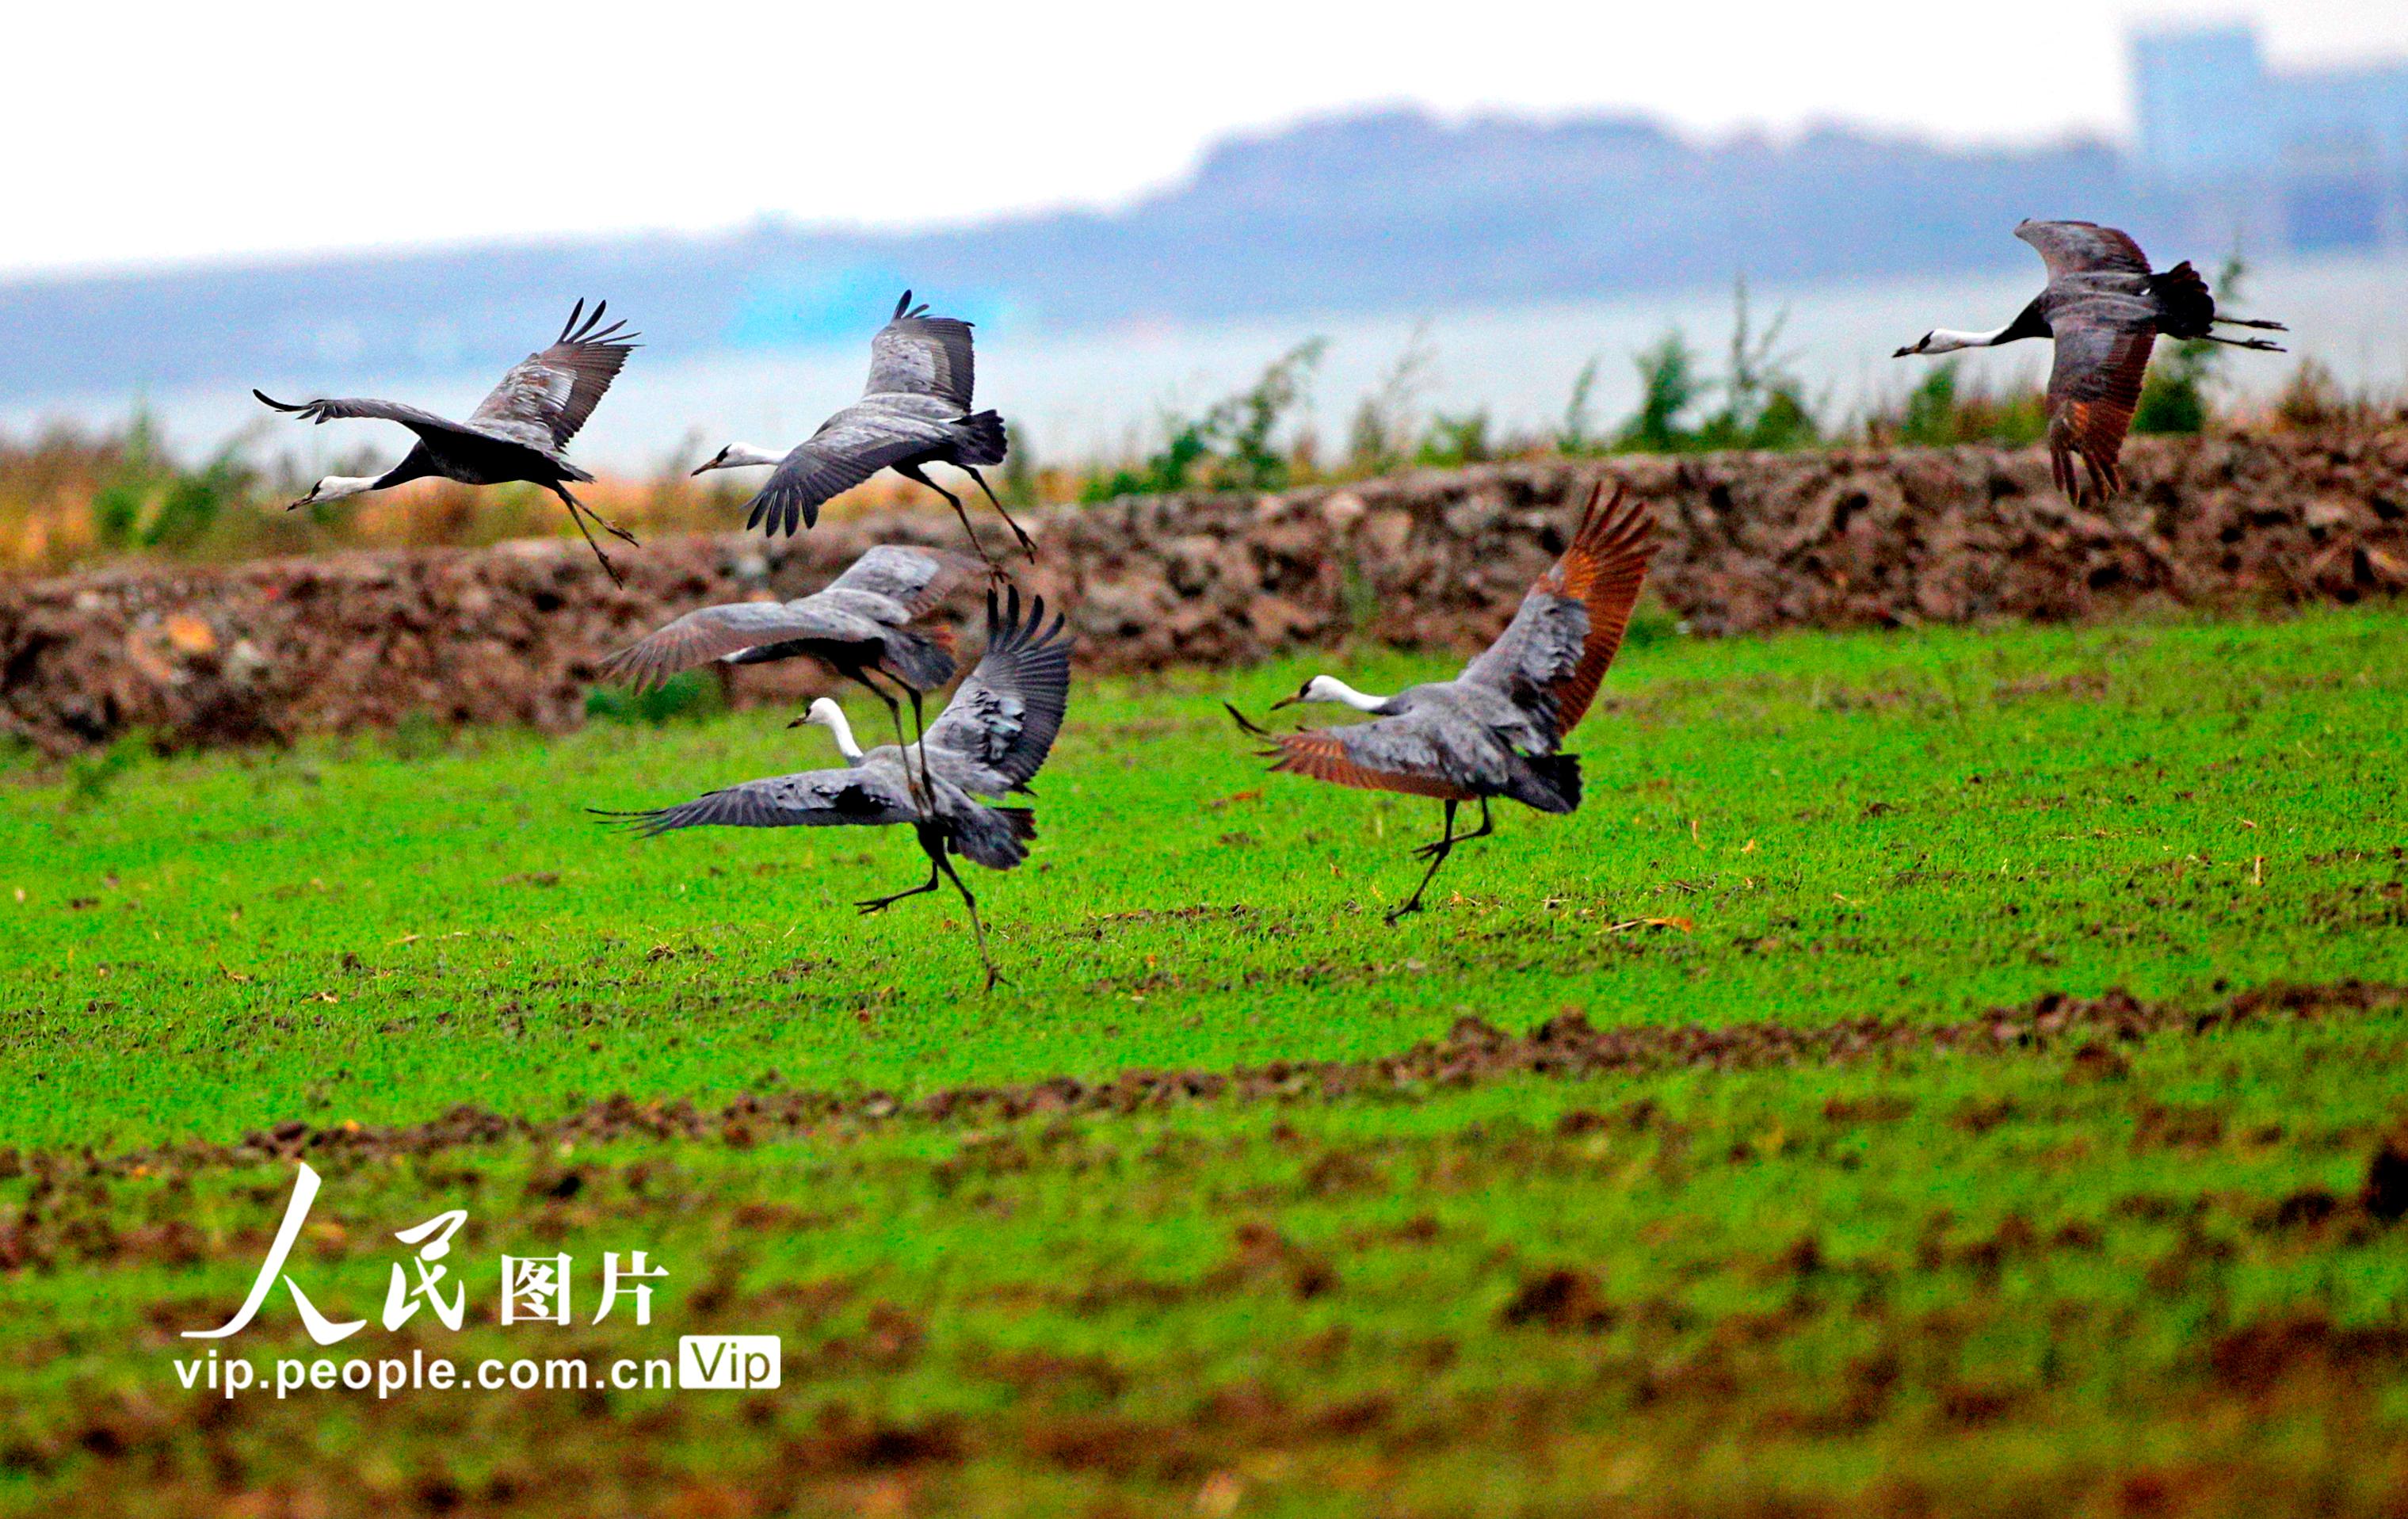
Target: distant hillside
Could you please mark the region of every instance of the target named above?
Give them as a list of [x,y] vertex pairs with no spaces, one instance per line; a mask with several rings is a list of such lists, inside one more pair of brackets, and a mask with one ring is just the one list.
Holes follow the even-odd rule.
[[710,238],[640,237],[0,284],[0,402],[305,377],[308,384],[509,362],[559,322],[573,296],[603,294],[642,327],[655,355],[858,339],[907,282],[949,310],[1060,331],[1149,318],[1198,322],[1313,311],[1431,308],[1721,284],[1742,270],[1758,281],[1944,271],[2028,259],[2007,232],[2024,215],[2085,215],[2152,224],[2113,150],[2091,143],[2023,150],[1960,150],[1828,128],[1787,145],[1745,138],[1698,145],[1635,118],[1442,121],[1396,110],[1314,122],[1217,146],[1188,180],[1114,214],[1049,213],[926,234],[836,234],[769,224]]

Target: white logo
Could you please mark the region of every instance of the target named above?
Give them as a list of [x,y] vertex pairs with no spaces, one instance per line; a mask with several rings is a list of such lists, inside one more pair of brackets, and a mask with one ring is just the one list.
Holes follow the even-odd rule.
[[[230,1399],[258,1390],[280,1399],[307,1391],[372,1391],[380,1399],[423,1389],[535,1390],[773,1389],[781,1384],[781,1343],[776,1336],[684,1337],[677,1363],[665,1356],[624,1356],[606,1362],[587,1354],[460,1360],[417,1345],[402,1355],[260,1359],[209,1346],[204,1354],[175,1360],[175,1374],[187,1391],[205,1387]],[[416,1327],[459,1332],[466,1326],[473,1271],[455,1254],[455,1238],[468,1223],[467,1211],[454,1208],[393,1236],[413,1254],[390,1265],[381,1322],[389,1333],[410,1326],[420,1308],[432,1311]],[[251,1326],[281,1286],[315,1343],[334,1347],[367,1327],[367,1319],[337,1319],[295,1280],[296,1252],[322,1182],[313,1168],[300,1163],[292,1197],[262,1265],[241,1304],[215,1328],[183,1330],[183,1339],[225,1341]],[[546,1255],[501,1255],[496,1324],[505,1326],[572,1325],[572,1295],[582,1276],[569,1252]],[[597,1294],[589,1276],[582,1290],[595,1301],[589,1324],[601,1325],[618,1310],[621,1326],[650,1327],[655,1287],[672,1277],[669,1268],[640,1250],[603,1252]]]
[[679,1386],[683,1389],[774,1389],[780,1385],[781,1356],[779,1336],[732,1335],[728,1336],[683,1336],[680,1337]]
[[[460,1331],[465,1320],[468,1283],[444,1264],[454,1234],[467,1222],[467,1211],[455,1209],[394,1234],[399,1242],[415,1247],[414,1280],[399,1262],[392,1264],[382,1317],[385,1330],[397,1331],[423,1305],[447,1330]],[[364,1329],[366,1320],[337,1321],[322,1311],[286,1269],[322,1182],[312,1168],[301,1162],[291,1200],[264,1263],[243,1302],[226,1323],[213,1329],[181,1331],[183,1338],[220,1340],[237,1334],[252,1322],[280,1283],[287,1289],[308,1334],[320,1346],[331,1346]],[[564,1252],[550,1257],[502,1256],[499,1322],[506,1326],[533,1322],[569,1325],[573,1258]],[[670,1275],[666,1267],[650,1263],[646,1250],[604,1254],[600,1304],[590,1323],[601,1323],[623,1297],[632,1300],[635,1324],[650,1326],[653,1283]]]

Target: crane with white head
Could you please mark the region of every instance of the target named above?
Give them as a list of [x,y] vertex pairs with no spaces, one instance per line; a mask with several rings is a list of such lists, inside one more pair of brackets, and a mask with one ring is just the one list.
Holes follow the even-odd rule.
[[2027,220],[2014,232],[2041,254],[2048,275],[2044,288],[2010,324],[1985,333],[1934,328],[1893,356],[1942,354],[2041,337],[2053,339],[2054,355],[2047,398],[2047,441],[2054,480],[2069,499],[2080,503],[2084,494],[2075,461],[2086,470],[2093,497],[2110,496],[2121,488],[2120,451],[2139,407],[2154,341],[2158,335],[2265,351],[2284,351],[2269,339],[2228,337],[2212,330],[2219,325],[2284,332],[2282,322],[2222,316],[2205,280],[2187,261],[2156,273],[2136,242],[2124,232],[2086,222]]
[[808,440],[782,452],[731,442],[692,472],[774,465],[774,473],[751,503],[746,523],[774,537],[814,525],[824,504],[886,468],[939,493],[953,508],[979,555],[1000,573],[977,537],[960,497],[927,476],[924,466],[938,462],[961,469],[977,483],[1033,560],[1036,546],[990,488],[980,467],[1002,463],[1009,447],[1005,425],[997,411],[972,411],[975,365],[970,322],[931,315],[905,291],[889,322],[873,337],[870,373],[862,398],[831,415]]
[[[1372,715],[1373,721],[1346,727],[1271,734],[1228,707],[1242,731],[1266,741],[1271,768],[1344,786],[1433,798],[1443,805],[1441,837],[1413,852],[1429,866],[1410,898],[1385,915],[1389,924],[1418,910],[1430,881],[1456,846],[1493,834],[1490,800],[1501,796],[1548,813],[1570,813],[1581,802],[1580,761],[1559,748],[1584,717],[1617,651],[1656,544],[1652,514],[1641,504],[1625,505],[1621,487],[1605,502],[1600,481],[1564,552],[1533,585],[1506,630],[1455,680],[1415,685],[1386,697],[1362,692],[1333,675],[1316,674],[1274,707],[1326,702]],[[1468,801],[1479,804],[1481,825],[1469,833],[1455,833],[1456,810]]]
[[846,767],[746,781],[674,806],[635,812],[598,814],[631,824],[644,838],[695,826],[769,827],[910,824],[931,868],[926,883],[855,904],[865,916],[951,881],[966,904],[990,990],[997,978],[974,896],[953,868],[953,855],[1000,872],[1023,864],[1037,832],[1033,808],[985,806],[979,798],[1030,792],[1029,783],[1049,754],[1067,711],[1071,642],[1059,615],[1046,626],[1044,601],[1037,599],[1025,615],[1015,588],[1002,606],[991,590],[987,603],[989,639],[985,654],[923,736],[924,775],[917,780],[900,744],[863,750],[839,705],[824,696],[813,702],[802,723],[829,729]]
[[320,398],[302,403],[282,403],[255,389],[252,394],[267,407],[321,423],[336,420],[366,419],[398,422],[418,438],[400,462],[378,476],[322,478],[289,509],[388,489],[420,479],[440,478],[473,485],[528,482],[549,489],[563,502],[592,552],[616,583],[622,578],[587,526],[589,521],[632,546],[634,537],[604,519],[567,489],[569,482],[592,482],[595,477],[568,460],[564,451],[594,410],[637,345],[623,322],[601,326],[608,302],[597,302],[588,316],[580,299],[556,341],[513,366],[463,422],[403,403],[373,398]]

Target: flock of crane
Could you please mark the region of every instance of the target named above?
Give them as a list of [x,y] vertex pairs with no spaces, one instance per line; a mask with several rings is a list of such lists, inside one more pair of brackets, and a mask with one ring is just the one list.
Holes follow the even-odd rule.
[[[736,666],[805,657],[870,692],[888,709],[896,742],[863,751],[838,704],[823,696],[792,724],[829,728],[844,767],[750,781],[668,808],[601,814],[651,836],[692,826],[910,825],[931,867],[925,883],[856,904],[865,915],[951,882],[964,901],[990,990],[997,978],[973,894],[953,867],[953,855],[999,872],[1022,864],[1036,832],[1033,808],[985,803],[1030,790],[1067,714],[1072,638],[982,544],[960,496],[924,473],[936,462],[968,473],[1033,561],[1038,550],[980,473],[1006,457],[1007,430],[996,410],[975,410],[971,324],[914,307],[908,290],[873,342],[866,392],[784,453],[732,442],[695,471],[772,466],[746,520],[773,537],[815,525],[821,506],[885,468],[930,488],[950,503],[979,558],[895,544],[872,548],[825,588],[795,600],[710,606],[688,612],[603,663],[602,675],[641,688],[716,659]],[[1277,734],[1227,709],[1275,771],[1439,801],[1441,836],[1414,852],[1428,867],[1388,924],[1414,910],[1455,847],[1491,835],[1494,797],[1559,815],[1578,809],[1582,770],[1562,747],[1584,717],[1619,645],[1657,542],[1651,511],[1598,486],[1564,552],[1532,587],[1505,631],[1456,677],[1380,697],[1325,673],[1276,706],[1332,702],[1371,716],[1356,725]],[[2220,316],[2206,284],[2188,262],[2157,273],[2130,236],[2086,222],[2025,222],[2015,230],[2045,261],[2046,286],[2011,323],[1985,334],[1936,329],[1896,352],[1902,358],[2049,337],[2054,342],[2046,440],[2056,484],[2073,499],[2119,490],[2118,461],[2157,336],[2280,351],[2269,339],[2227,337],[2215,326],[2283,330],[2279,323]],[[378,398],[262,403],[315,422],[362,418],[397,422],[417,436],[405,458],[380,476],[322,478],[295,508],[437,476],[468,484],[535,483],[556,494],[606,572],[620,577],[593,530],[636,543],[567,488],[594,479],[564,452],[625,363],[638,336],[579,302],[555,342],[514,366],[464,422]],[[924,702],[958,669],[951,630],[927,619],[982,569],[988,580],[983,654],[932,722]],[[1458,810],[1476,802],[1480,826],[1457,834]]]

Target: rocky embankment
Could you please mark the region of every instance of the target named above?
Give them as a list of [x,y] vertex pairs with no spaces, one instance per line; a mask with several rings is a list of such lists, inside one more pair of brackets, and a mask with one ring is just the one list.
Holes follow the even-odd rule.
[[[2003,618],[2076,619],[2141,606],[2344,602],[2408,590],[2408,432],[2336,437],[2285,437],[2136,441],[2126,495],[2099,509],[2074,509],[2053,493],[2041,454],[1969,448],[1511,464],[1260,495],[1182,494],[1026,513],[1043,557],[1017,578],[1068,610],[1087,668],[1120,671],[1241,662],[1347,637],[1466,650],[1488,638],[1564,538],[1592,480],[1620,480],[1656,508],[1667,541],[1650,582],[1656,598],[1697,634]],[[573,540],[263,562],[225,567],[132,566],[50,580],[0,582],[0,729],[60,755],[138,729],[168,744],[270,741],[428,715],[441,722],[576,726],[597,659],[670,616],[704,602],[801,594],[878,541],[955,542],[959,527],[942,509],[830,520],[802,538],[771,544],[741,535],[656,541],[621,555],[628,584],[614,588]],[[735,701],[785,700],[811,687],[811,671],[774,666],[726,673]]]

